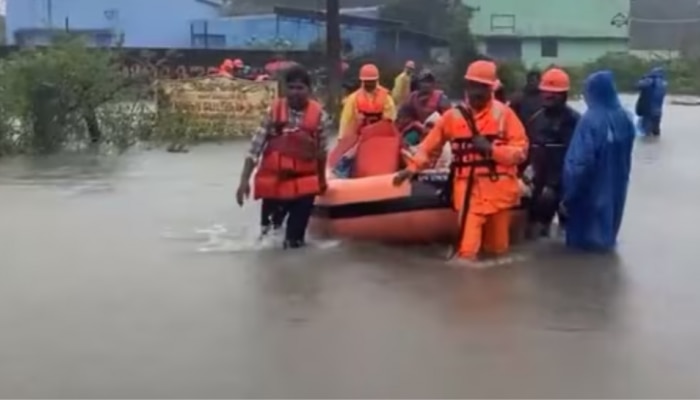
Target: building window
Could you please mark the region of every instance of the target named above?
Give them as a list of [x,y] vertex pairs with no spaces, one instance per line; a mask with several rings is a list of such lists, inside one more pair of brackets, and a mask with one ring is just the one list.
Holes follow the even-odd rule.
[[192,43],[194,48],[226,48],[226,35],[202,34],[196,34],[192,36]]
[[497,60],[507,61],[512,60],[518,60],[522,59],[522,41],[517,38],[498,38],[487,38],[485,41],[485,50],[487,55]]
[[541,57],[554,58],[558,57],[558,43],[557,39],[551,38],[541,38]]

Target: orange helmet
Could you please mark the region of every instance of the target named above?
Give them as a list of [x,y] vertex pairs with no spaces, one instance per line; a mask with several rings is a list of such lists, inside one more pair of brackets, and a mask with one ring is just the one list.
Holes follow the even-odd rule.
[[229,70],[233,68],[234,66],[234,62],[230,59],[225,59],[222,64],[221,67],[221,69]]
[[497,67],[494,62],[483,60],[479,60],[470,64],[465,75],[465,79],[471,81],[486,84],[490,86],[494,86],[498,80],[497,73]]
[[544,73],[541,77],[539,87],[540,91],[551,92],[565,92],[569,91],[570,87],[570,80],[568,74],[564,70],[557,68],[551,68]]
[[414,61],[410,60],[408,60],[405,65],[405,68],[410,69],[415,69],[416,66]]
[[233,67],[238,68],[243,68],[244,66],[244,64],[242,60],[240,59],[235,59],[233,62]]
[[360,70],[359,77],[361,81],[375,81],[379,80],[380,76],[379,75],[379,71],[376,65],[372,64],[364,64]]

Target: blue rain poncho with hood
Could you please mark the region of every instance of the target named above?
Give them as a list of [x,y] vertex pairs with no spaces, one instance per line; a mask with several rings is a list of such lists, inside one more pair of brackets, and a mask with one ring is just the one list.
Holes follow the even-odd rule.
[[563,174],[563,204],[567,212],[566,231],[566,240],[567,246],[584,250],[605,251],[615,247],[617,235],[622,221],[631,167],[632,150],[635,137],[635,127],[627,112],[621,105],[615,87],[612,73],[608,71],[601,71],[592,74],[585,80],[584,97],[588,108],[581,118],[576,128],[566,156]]
[[655,67],[636,84],[640,92],[639,97],[637,101],[636,112],[640,117],[656,117],[660,118],[662,114],[664,100],[666,95],[667,85],[663,68],[659,67]]

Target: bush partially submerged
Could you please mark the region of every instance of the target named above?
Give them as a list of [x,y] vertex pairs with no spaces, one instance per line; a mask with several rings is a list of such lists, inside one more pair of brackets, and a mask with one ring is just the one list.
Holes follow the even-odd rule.
[[143,87],[122,75],[120,71],[119,55],[117,51],[88,49],[77,38],[61,37],[51,47],[23,50],[0,62],[0,149],[10,152],[47,154],[68,148],[75,149],[101,145],[122,149],[133,144],[145,128],[144,117],[149,110],[146,104],[134,101],[141,96]]

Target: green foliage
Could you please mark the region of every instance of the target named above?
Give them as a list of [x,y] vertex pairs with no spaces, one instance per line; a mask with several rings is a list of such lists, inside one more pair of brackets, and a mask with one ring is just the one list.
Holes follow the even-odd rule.
[[98,146],[106,148],[123,149],[133,144],[151,128],[148,117],[153,111],[146,102],[135,100],[143,96],[144,88],[123,76],[120,69],[119,51],[89,49],[78,39],[66,36],[58,38],[53,46],[40,49],[26,49],[16,53],[0,62],[0,152],[10,152],[46,154],[68,149],[79,149]]
[[461,90],[465,68],[469,63],[478,58],[478,52],[469,28],[471,14],[468,7],[459,1],[443,0],[394,0],[382,9],[381,17],[405,22],[408,28],[448,39],[452,63],[448,76],[441,77],[451,95],[457,95]]
[[[576,95],[581,93],[583,83],[587,76],[594,72],[602,70],[610,70],[614,75],[618,92],[636,92],[636,84],[641,77],[655,67],[664,67],[668,83],[668,92],[676,94],[685,94],[700,95],[700,60],[694,59],[643,59],[627,53],[609,53],[594,61],[580,66],[567,66],[549,65],[538,68],[543,71],[552,67],[563,68],[569,74],[571,83],[571,92]],[[499,76],[505,87],[507,92],[511,93],[518,90],[524,85],[527,69],[521,62],[499,63]]]
[[455,7],[452,1],[448,0],[394,0],[381,9],[380,18],[400,21],[404,22],[409,29],[427,33],[437,36],[447,37],[451,32],[454,16],[452,12]]
[[637,81],[654,67],[661,67],[665,69],[669,92],[679,94],[700,94],[700,60],[688,58],[670,59],[644,59],[625,53],[610,53],[593,62],[578,67],[566,68],[570,75],[577,91],[579,91],[586,76],[593,72],[601,70],[609,70],[613,72],[618,90],[624,92],[634,92]]

